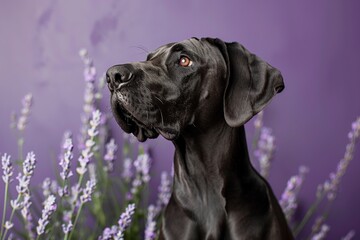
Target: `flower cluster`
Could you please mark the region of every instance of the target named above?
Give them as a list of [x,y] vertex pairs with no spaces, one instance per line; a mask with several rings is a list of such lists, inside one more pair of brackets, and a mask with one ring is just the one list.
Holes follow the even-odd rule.
[[2,167],[3,173],[2,178],[5,184],[7,184],[11,182],[12,181],[13,169],[12,164],[10,160],[10,155],[6,154],[3,154],[2,159],[1,157]]
[[311,240],[321,240],[325,239],[325,238],[327,234],[330,229],[328,225],[324,224],[321,227],[321,228],[320,232],[319,232],[312,237]]
[[120,218],[118,221],[118,226],[114,225],[110,228],[106,228],[103,232],[102,236],[99,237],[99,240],[108,240],[112,239],[119,240],[123,240],[124,238],[124,231],[128,228],[131,223],[131,218],[135,211],[135,204],[129,204],[125,210],[125,212],[121,214]]
[[123,170],[122,175],[121,175],[123,179],[127,182],[129,182],[133,176],[134,175],[132,170],[132,166],[133,162],[131,158],[125,158],[123,161]]
[[293,176],[290,178],[284,191],[279,202],[285,215],[287,220],[291,223],[292,217],[293,215],[298,206],[298,194],[301,187],[305,178],[305,174],[308,172],[308,168],[303,166],[302,165],[299,169],[299,173],[297,175]]
[[67,195],[68,193],[68,189],[67,182],[68,180],[73,174],[71,170],[71,161],[73,158],[73,145],[71,135],[71,133],[67,132],[64,135],[63,151],[63,155],[60,157],[60,161],[59,165],[62,167],[62,171],[60,172],[60,176],[63,181],[63,186],[64,187],[59,190],[59,194],[60,196]]
[[44,208],[43,208],[41,217],[38,221],[38,225],[36,229],[38,235],[42,235],[45,231],[45,229],[49,222],[51,216],[54,212],[56,210],[57,206],[55,201],[56,199],[54,195],[50,195],[44,202]]
[[317,197],[321,196],[322,194],[326,194],[328,199],[328,200],[332,201],[336,196],[337,191],[342,177],[345,173],[347,169],[349,164],[353,158],[354,156],[355,145],[359,138],[360,134],[360,116],[356,121],[352,123],[352,130],[348,133],[349,142],[346,147],[346,150],[344,156],[340,161],[338,164],[337,169],[335,173],[330,173],[329,180],[325,181],[323,184],[318,186]]
[[111,139],[106,145],[106,150],[107,150],[105,155],[104,158],[105,162],[106,160],[107,166],[105,168],[106,171],[113,171],[114,162],[116,158],[116,152],[118,148],[116,144],[114,139]]
[[157,208],[160,209],[167,205],[170,199],[171,194],[172,180],[167,172],[162,172],[161,175],[161,180],[160,185],[158,191],[159,191],[158,196]]
[[133,166],[135,167],[136,175],[132,182],[132,187],[129,194],[128,193],[128,197],[130,200],[134,194],[138,193],[139,188],[144,184],[148,183],[150,180],[150,171],[151,161],[150,156],[146,153],[142,153],[144,154],[139,154],[136,160],[134,161]]
[[15,210],[23,207],[24,203],[20,202],[22,196],[25,195],[29,195],[30,193],[29,186],[32,175],[33,175],[36,164],[35,154],[33,152],[29,152],[26,157],[26,158],[23,163],[23,172],[18,174],[17,178],[18,182],[18,184],[16,187],[16,189],[18,193],[18,198],[14,200],[11,200],[11,205]]
[[266,178],[268,177],[270,169],[272,157],[275,150],[275,139],[270,128],[262,127],[260,133],[260,137],[259,139],[257,148],[254,153],[255,157],[258,159],[260,166],[260,172],[263,177]]
[[151,205],[148,207],[148,211],[146,225],[144,236],[144,239],[147,240],[154,240],[156,237],[156,220],[155,218],[157,214],[157,210],[155,206],[154,205]]
[[87,202],[91,201],[91,197],[95,189],[96,184],[96,180],[92,179],[90,179],[90,180],[86,182],[86,186],[85,189],[83,189],[82,195],[80,197],[80,201],[82,204]]
[[22,102],[22,108],[18,120],[16,114],[13,114],[13,118],[12,127],[15,128],[20,131],[24,131],[26,127],[27,121],[28,123],[28,118],[30,114],[31,110],[31,107],[33,103],[33,97],[31,93],[28,94],[23,97]]
[[98,127],[100,123],[101,113],[98,109],[92,113],[92,118],[90,121],[90,127],[87,132],[88,134],[88,138],[85,143],[85,147],[86,148],[81,151],[81,155],[78,160],[78,161],[80,165],[81,166],[76,169],[79,175],[83,175],[87,170],[87,166],[93,154],[92,150],[95,145],[94,137],[98,135],[99,131],[98,132]]

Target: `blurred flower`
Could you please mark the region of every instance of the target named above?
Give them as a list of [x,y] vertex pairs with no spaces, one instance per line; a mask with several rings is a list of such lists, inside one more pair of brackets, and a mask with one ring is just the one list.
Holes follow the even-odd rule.
[[318,186],[317,196],[320,197],[322,194],[326,194],[329,201],[331,201],[335,199],[338,188],[342,177],[345,173],[347,169],[349,164],[354,156],[355,145],[360,135],[360,116],[356,121],[352,123],[352,130],[348,133],[349,142],[346,147],[346,150],[344,156],[338,164],[337,169],[335,173],[330,173],[329,180],[326,180],[323,184]]
[[[30,115],[32,103],[33,103],[33,98],[31,93],[25,95],[22,101],[22,104],[23,106],[21,110],[21,113],[16,125],[18,130],[21,131],[25,130],[28,119],[29,114]],[[15,118],[16,120],[16,117]]]
[[325,238],[327,234],[330,229],[328,225],[324,224],[321,226],[321,230],[310,239],[315,240],[321,240],[325,239]]
[[161,180],[159,188],[158,198],[157,207],[159,209],[161,209],[168,204],[169,200],[170,200],[171,194],[172,181],[167,172],[162,172],[161,175]]
[[115,158],[115,154],[118,148],[116,144],[114,139],[111,139],[106,145],[106,153],[104,157],[105,162],[106,160],[107,165],[105,169],[107,171],[111,171],[113,170],[113,166]]
[[150,177],[149,172],[150,172],[151,160],[148,154],[146,153],[142,153],[144,154],[139,154],[137,158],[134,162],[133,164],[135,168],[136,172],[135,178],[133,180],[131,189],[129,194],[128,192],[128,200],[129,200],[137,193],[138,193],[140,187],[150,181]]
[[12,164],[10,160],[10,155],[6,154],[3,154],[2,159],[1,157],[2,167],[3,173],[2,178],[5,184],[10,183],[12,181],[13,169]]
[[256,116],[254,123],[255,130],[258,130],[256,129],[260,130],[263,126],[263,114],[264,114],[262,110],[261,112],[259,112]]
[[342,238],[340,239],[343,240],[351,240],[355,235],[355,231],[353,230],[349,231],[351,232],[347,232],[349,233]]
[[23,201],[23,207],[21,210],[21,214],[24,220],[25,226],[26,231],[30,238],[30,239],[34,239],[35,238],[35,234],[33,232],[33,226],[34,228],[33,219],[30,210],[31,203],[31,199],[30,195],[25,195]]
[[132,159],[130,158],[125,158],[123,165],[122,179],[123,178],[126,182],[129,182],[133,176],[134,174],[132,170]]
[[4,226],[6,230],[7,229],[8,230],[12,228],[14,224],[9,221],[6,221]]
[[150,171],[151,161],[150,156],[146,153],[142,154],[139,154],[137,158],[134,162],[134,166],[137,174],[141,176],[141,180],[145,183],[149,182],[150,180],[150,174],[149,176]]
[[72,229],[73,227],[73,223],[72,225],[71,219],[66,226],[66,224],[62,224],[62,229],[64,234],[65,234],[69,233]]
[[94,163],[90,163],[88,166],[89,172],[89,179],[96,182],[96,165]]
[[99,240],[111,240],[115,238],[113,237],[117,234],[118,228],[118,227],[114,225],[110,228],[108,228],[108,227],[104,229],[102,236],[99,237]]
[[50,187],[51,183],[50,177],[49,179],[48,177],[44,179],[42,183],[42,187],[43,195],[46,199],[51,193]]
[[155,218],[157,213],[157,211],[154,205],[150,205],[148,208],[147,220],[145,230],[144,239],[147,240],[152,240],[156,239],[156,222]]
[[55,197],[54,195],[50,195],[44,202],[44,207],[42,211],[42,215],[40,219],[38,221],[38,225],[36,229],[37,230],[37,234],[40,235],[44,233],[46,227],[49,222],[51,216],[55,210],[56,210],[57,206],[55,202]]
[[71,134],[67,133],[65,133],[63,147],[62,147],[64,151],[63,154],[63,155],[60,159],[60,163],[58,164],[62,167],[62,171],[60,173],[60,177],[65,181],[74,174],[71,171],[71,161],[73,157],[73,152],[72,154],[73,149],[73,145],[72,141]]
[[91,201],[91,197],[94,191],[96,185],[96,181],[92,179],[88,181],[87,180],[86,186],[83,190],[83,192],[81,196],[80,195],[80,200],[81,204],[85,203],[89,201]]
[[254,153],[255,157],[258,159],[260,166],[260,171],[261,175],[265,178],[267,178],[269,174],[271,163],[275,149],[275,139],[273,135],[272,134],[272,130],[268,128],[264,127],[261,128],[260,136],[259,140],[257,144],[257,148]]
[[291,222],[294,213],[297,208],[298,204],[297,196],[302,185],[305,177],[305,174],[309,171],[307,167],[302,166],[299,168],[299,172],[298,175],[293,176],[290,178],[284,191],[279,202],[282,209],[288,222]]

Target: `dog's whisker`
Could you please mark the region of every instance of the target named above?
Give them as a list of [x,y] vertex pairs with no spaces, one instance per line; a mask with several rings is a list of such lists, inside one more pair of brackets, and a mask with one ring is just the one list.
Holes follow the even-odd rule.
[[136,48],[142,50],[144,53],[149,54],[150,51],[145,47],[143,46],[133,46],[131,47]]
[[163,104],[164,104],[162,100],[158,97],[154,95],[154,99],[155,98]]

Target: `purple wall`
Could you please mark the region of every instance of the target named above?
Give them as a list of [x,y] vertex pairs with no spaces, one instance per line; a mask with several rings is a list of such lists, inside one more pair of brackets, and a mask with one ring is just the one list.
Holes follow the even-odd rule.
[[[79,116],[83,96],[82,63],[77,53],[80,48],[87,47],[100,73],[111,65],[124,62],[144,60],[147,53],[143,49],[151,50],[167,42],[180,40],[194,36],[213,36],[229,41],[239,41],[250,50],[280,69],[285,79],[286,89],[270,104],[265,113],[265,124],[272,128],[276,136],[278,148],[270,179],[275,192],[279,197],[289,177],[297,172],[298,166],[305,165],[311,168],[301,194],[301,204],[306,208],[314,199],[317,185],[325,180],[330,172],[335,170],[337,163],[343,155],[351,122],[360,114],[360,82],[358,76],[360,65],[359,57],[360,51],[360,2],[350,1],[279,1],[275,4],[268,1],[234,1],[225,4],[218,1],[160,1],[109,1],[105,4],[95,0],[70,1],[44,0],[35,2],[14,0],[1,3],[0,12],[0,107],[0,153],[7,152],[15,155],[15,138],[8,128],[10,112],[20,109],[20,98],[31,91],[36,99],[29,128],[26,132],[25,150],[35,150],[39,162],[34,183],[38,183],[47,176],[52,176],[53,160],[58,151],[63,132],[68,129],[76,132],[80,124]],[[338,197],[333,207],[328,223],[331,227],[329,239],[338,239],[353,228],[360,234],[359,214],[360,190],[360,149],[342,181]],[[154,150],[155,172],[166,169],[171,165],[173,148],[171,144],[162,139],[147,142]],[[110,111],[108,102],[104,101],[105,110]],[[252,126],[248,124],[249,131]]]

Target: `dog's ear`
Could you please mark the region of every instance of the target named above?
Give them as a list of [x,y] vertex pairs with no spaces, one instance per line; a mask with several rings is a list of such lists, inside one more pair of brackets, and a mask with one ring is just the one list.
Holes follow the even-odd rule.
[[229,126],[236,127],[243,125],[266,106],[275,95],[284,89],[284,84],[280,71],[270,65],[255,55],[251,53],[240,44],[236,42],[230,43],[226,43],[219,39],[209,39],[205,39],[218,47],[223,55],[227,65],[227,80],[224,96],[224,114],[226,122]]

